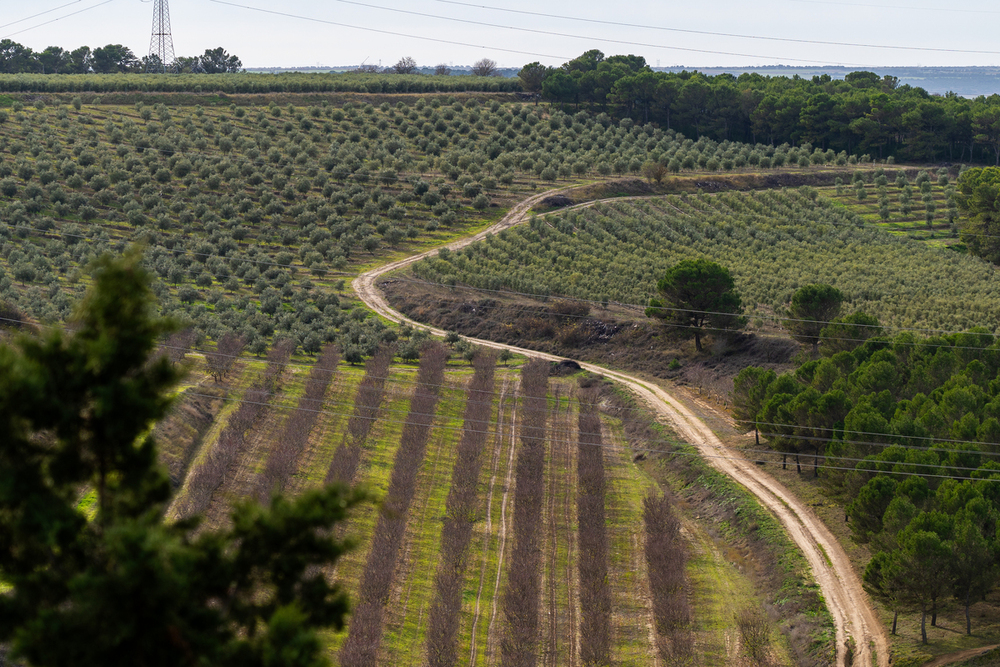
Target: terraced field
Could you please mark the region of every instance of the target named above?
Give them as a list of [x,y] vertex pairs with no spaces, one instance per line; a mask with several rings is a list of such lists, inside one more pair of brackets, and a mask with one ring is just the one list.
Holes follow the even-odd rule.
[[839,178],[841,184],[818,188],[819,193],[827,197],[868,223],[877,226],[891,234],[920,240],[937,247],[953,246],[961,250],[957,227],[959,213],[956,194],[956,177],[958,170],[954,168],[927,169],[888,166]]

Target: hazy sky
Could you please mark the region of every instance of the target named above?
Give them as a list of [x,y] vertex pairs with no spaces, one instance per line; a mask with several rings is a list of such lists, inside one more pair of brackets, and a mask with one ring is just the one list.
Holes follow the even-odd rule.
[[[374,64],[389,65],[408,55],[421,65],[468,64],[486,56],[507,67],[536,60],[555,66],[593,47],[607,54],[632,53],[644,56],[650,65],[699,67],[783,64],[790,65],[898,66],[909,65],[1000,65],[1000,41],[996,38],[1000,4],[986,0],[957,0],[949,4],[934,0],[829,0],[704,0],[700,2],[620,2],[529,0],[471,0],[467,5],[449,0],[380,0],[311,2],[304,0],[235,0],[230,5],[207,0],[170,0],[172,31],[177,55],[194,55],[219,45],[241,58],[245,67]],[[154,2],[138,0],[0,0],[0,38],[9,38],[38,50],[54,44],[67,48],[122,43],[141,56],[148,52]],[[768,40],[772,38],[939,49],[905,50]],[[703,31],[751,37],[693,34],[677,30]],[[502,11],[494,8],[556,15],[549,17]],[[252,10],[245,7],[296,15],[310,20]],[[459,19],[494,25],[476,25],[447,19]],[[628,23],[647,27],[632,27],[598,22]],[[418,16],[380,7],[432,15]],[[570,16],[596,22],[574,21]]]

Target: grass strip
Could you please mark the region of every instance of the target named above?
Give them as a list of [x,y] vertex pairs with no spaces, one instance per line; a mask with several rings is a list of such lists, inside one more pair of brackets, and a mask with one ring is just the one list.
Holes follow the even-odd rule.
[[608,539],[606,527],[605,498],[606,487],[601,419],[597,408],[599,399],[597,389],[589,388],[579,394],[580,408],[578,422],[578,518],[579,552],[578,568],[579,574],[581,618],[581,658],[584,665],[603,665],[609,663],[611,642],[611,601],[608,577]]
[[394,463],[389,489],[382,506],[357,597],[357,605],[352,615],[349,634],[340,651],[340,664],[344,667],[367,667],[376,665],[382,634],[384,608],[394,583],[397,561],[405,532],[409,507],[416,489],[416,480],[425,452],[444,374],[448,353],[440,344],[433,344],[424,349],[413,398]]
[[275,343],[268,355],[266,368],[257,378],[251,388],[247,390],[216,444],[201,465],[192,471],[187,494],[178,513],[179,517],[187,517],[203,512],[210,504],[213,494],[222,484],[230,468],[247,446],[248,436],[255,424],[267,414],[281,375],[295,346],[290,340],[283,339]]
[[492,409],[493,386],[496,357],[493,353],[479,353],[474,360],[474,375],[469,386],[462,438],[459,445],[446,504],[445,520],[441,540],[441,557],[435,581],[435,597],[430,611],[427,644],[428,664],[434,667],[447,667],[457,663],[459,615],[461,609],[464,575],[468,559],[468,550],[478,509],[477,489],[483,453],[488,431],[483,425],[488,422]]
[[651,494],[645,497],[643,505],[643,518],[646,534],[645,553],[652,597],[654,622],[657,638],[657,648],[663,661],[668,664],[688,659],[693,655],[692,612],[689,600],[690,587],[686,576],[687,550],[680,533],[680,522],[667,495]]
[[385,384],[394,354],[394,349],[390,347],[381,347],[366,363],[364,376],[355,395],[354,412],[348,422],[347,433],[344,440],[336,451],[327,473],[326,483],[335,483],[350,484],[356,474],[361,455],[361,449],[374,423],[385,396]]
[[281,491],[295,470],[298,458],[304,449],[321,412],[324,397],[336,371],[340,358],[339,350],[331,344],[325,347],[310,372],[305,384],[305,390],[294,409],[288,416],[281,435],[267,462],[265,469],[256,479],[256,496],[264,502],[272,495]]

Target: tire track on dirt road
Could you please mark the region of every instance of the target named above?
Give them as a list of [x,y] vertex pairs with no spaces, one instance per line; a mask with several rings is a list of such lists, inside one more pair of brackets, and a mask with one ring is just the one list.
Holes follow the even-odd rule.
[[[807,506],[781,485],[724,445],[706,423],[674,396],[659,386],[626,374],[586,362],[579,362],[582,368],[618,381],[645,402],[686,440],[707,456],[708,463],[744,486],[778,517],[789,536],[806,557],[835,623],[837,664],[845,665],[848,658],[848,639],[854,642],[854,664],[858,667],[889,667],[889,644],[886,632],[873,610],[845,551],[826,527]],[[446,335],[444,331],[406,318],[390,306],[376,284],[384,274],[404,268],[426,257],[436,255],[439,250],[433,249],[368,271],[358,276],[351,284],[355,292],[375,312],[392,321],[417,326],[439,336]],[[445,247],[455,250],[526,221],[529,209],[546,197],[567,191],[563,188],[534,195],[515,205],[501,221],[473,236],[453,242]],[[469,338],[470,342],[495,349],[507,349],[526,356],[560,362],[565,358],[491,341]],[[877,660],[872,654],[873,646]]]
[[[496,574],[493,587],[485,650],[486,664],[491,666],[496,664],[497,645],[499,641],[496,621],[500,596],[500,585],[508,535],[507,524],[507,508],[512,484],[516,446],[518,396],[521,382],[517,380],[510,398],[511,406],[508,440],[509,444],[505,468],[505,478],[501,488],[500,518],[497,539],[497,557]],[[492,503],[497,477],[497,467],[501,459],[495,457],[490,482],[490,488],[486,506],[487,519],[485,535],[487,548],[484,552],[479,588],[477,595],[475,618],[473,625],[473,642],[471,650],[472,659],[469,664],[475,665],[476,646],[475,642],[476,628],[480,615],[480,600],[489,562],[488,556],[492,527]],[[498,437],[496,453],[499,457],[503,455],[502,410],[499,417]]]
[[511,379],[504,377],[503,384],[499,396],[495,426],[494,444],[492,449],[490,467],[491,471],[488,486],[488,492],[483,511],[485,522],[480,571],[478,587],[474,607],[471,628],[469,665],[477,665],[477,628],[479,622],[483,590],[486,580],[492,536],[492,502],[499,462],[503,454],[505,441],[504,434],[504,422],[505,406],[510,402],[512,429],[515,416],[514,398],[518,386],[515,380],[511,389]]

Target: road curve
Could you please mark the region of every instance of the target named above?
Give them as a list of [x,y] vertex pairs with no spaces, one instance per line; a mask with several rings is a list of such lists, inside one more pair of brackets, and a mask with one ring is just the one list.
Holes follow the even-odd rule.
[[[664,418],[676,431],[708,457],[707,462],[745,487],[778,517],[791,538],[804,554],[823,595],[835,623],[837,664],[847,666],[849,637],[854,640],[853,665],[860,667],[889,667],[889,644],[885,629],[874,612],[845,551],[826,527],[807,506],[781,485],[732,450],[727,449],[711,429],[686,406],[658,385],[593,364],[580,361],[581,367],[620,382]],[[392,308],[376,285],[376,281],[385,274],[402,268],[438,252],[434,249],[364,272],[351,283],[361,300],[378,314],[394,322],[418,326],[442,337],[446,332],[409,319]],[[524,222],[531,207],[544,198],[564,190],[550,190],[528,198],[514,206],[501,221],[476,235],[453,242],[445,247],[456,250],[485,237]],[[507,349],[526,356],[557,361],[565,358],[481,339],[468,339],[476,344],[497,349]]]

